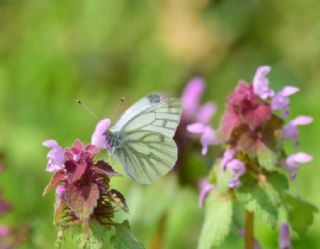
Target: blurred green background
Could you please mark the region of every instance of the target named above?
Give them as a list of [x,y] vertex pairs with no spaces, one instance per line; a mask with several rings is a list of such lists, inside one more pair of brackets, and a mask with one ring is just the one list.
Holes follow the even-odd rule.
[[[14,207],[11,213],[1,218],[0,224],[8,224],[14,227],[28,227],[28,235],[25,241],[19,248],[53,248],[57,230],[52,224],[54,192],[43,198],[41,194],[51,175],[45,172],[47,149],[40,144],[45,139],[54,138],[63,146],[70,146],[76,138],[89,142],[97,120],[75,103],[80,98],[101,118],[110,117],[114,120],[120,114],[112,114],[122,96],[126,99],[123,109],[141,97],[153,91],[179,97],[189,79],[196,75],[203,76],[208,84],[204,100],[214,100],[218,105],[219,109],[214,121],[216,127],[224,107],[224,99],[235,86],[239,79],[251,80],[258,66],[267,64],[273,67],[270,77],[272,86],[277,90],[290,83],[301,88],[300,93],[291,98],[292,108],[290,119],[300,114],[313,116],[316,120],[311,126],[301,128],[301,150],[314,155],[314,161],[302,167],[291,190],[320,206],[319,184],[320,180],[320,128],[318,124],[320,105],[319,97],[320,67],[320,2],[316,0],[284,0],[280,1],[246,0],[134,0],[76,0],[1,0],[0,5],[0,146],[7,168],[0,176],[0,186],[6,198]],[[202,211],[197,205],[198,190],[190,185],[180,186],[176,180],[175,172],[151,186],[143,187],[133,183],[126,177],[113,180],[113,184],[124,192],[131,210],[130,217],[133,229],[139,239],[145,243],[148,249],[195,249],[203,218]],[[294,248],[319,248],[320,222],[318,216],[306,236],[299,238],[294,234]],[[257,222],[257,236],[264,248],[277,248],[277,233],[266,224]],[[199,160],[200,148],[185,166],[191,165],[201,173],[213,163],[211,159]],[[234,232],[222,248],[242,248],[241,241]],[[292,145],[288,143],[288,151],[295,151]],[[71,242],[64,248],[74,248]]]

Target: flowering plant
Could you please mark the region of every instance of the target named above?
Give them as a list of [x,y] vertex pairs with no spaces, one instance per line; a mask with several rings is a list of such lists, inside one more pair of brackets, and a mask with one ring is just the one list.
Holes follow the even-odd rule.
[[[295,147],[299,147],[298,126],[310,124],[314,119],[307,116],[299,116],[285,124],[290,111],[289,104],[289,97],[300,90],[296,87],[288,86],[276,93],[269,87],[269,81],[266,75],[270,70],[270,66],[261,66],[257,71],[251,83],[240,81],[235,91],[230,94],[226,102],[226,109],[217,133],[211,128],[212,132],[206,135],[206,140],[210,141],[209,145],[221,144],[223,148],[223,155],[215,164],[208,178],[202,180],[200,184],[201,191],[199,199],[200,206],[205,206],[206,215],[199,243],[199,249],[208,249],[219,246],[229,233],[233,219],[233,206],[241,207],[246,210],[245,222],[242,226],[240,235],[245,237],[245,249],[260,248],[259,242],[253,237],[253,221],[255,215],[269,223],[272,227],[276,227],[280,221],[279,216],[280,209],[286,212],[286,219],[281,227],[280,248],[291,248],[289,236],[289,227],[300,235],[304,233],[312,222],[314,214],[317,210],[313,205],[301,199],[288,193],[289,185],[289,180],[285,173],[288,172],[291,180],[295,180],[300,165],[312,161],[312,156],[303,152],[298,152],[288,156],[283,147],[285,140],[293,140]],[[197,122],[187,126],[187,130],[192,133],[202,133],[201,142],[203,146],[202,154],[206,154],[208,143],[204,143],[204,130],[209,129],[207,124]]]
[[110,179],[115,176],[120,176],[105,160],[95,160],[95,156],[105,147],[106,141],[103,134],[110,124],[110,120],[106,119],[99,122],[93,134],[90,145],[84,145],[81,141],[77,140],[71,148],[63,148],[54,140],[48,140],[42,143],[45,146],[51,148],[48,154],[48,162],[46,170],[54,175],[45,189],[43,194],[46,195],[50,190],[55,189],[56,195],[54,210],[54,222],[59,228],[57,246],[61,245],[63,237],[65,231],[71,231],[77,242],[79,248],[103,248],[105,243],[106,231],[109,231],[110,241],[115,249],[128,248],[144,248],[141,242],[137,241],[131,233],[128,221],[118,222],[115,213],[120,210],[128,212],[128,208],[124,196],[117,190],[110,186]]

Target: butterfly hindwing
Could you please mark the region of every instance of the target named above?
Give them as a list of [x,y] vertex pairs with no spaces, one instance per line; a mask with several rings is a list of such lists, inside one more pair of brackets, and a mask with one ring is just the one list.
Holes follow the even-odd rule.
[[124,143],[120,148],[115,151],[115,154],[123,168],[131,178],[140,183],[148,184],[154,181],[171,170],[177,159],[177,147],[172,138],[167,137],[162,134],[157,132],[138,131],[136,132],[132,132],[128,134]]

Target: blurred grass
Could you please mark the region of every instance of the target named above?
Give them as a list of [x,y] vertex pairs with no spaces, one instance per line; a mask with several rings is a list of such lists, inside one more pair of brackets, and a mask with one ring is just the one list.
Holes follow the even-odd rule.
[[[301,128],[301,150],[313,154],[315,158],[311,164],[302,167],[292,190],[320,206],[318,187],[320,176],[319,162],[320,130],[318,123],[319,110],[320,50],[318,45],[320,36],[319,1],[313,0],[298,1],[226,0],[166,0],[162,1],[142,0],[93,1],[3,0],[0,4],[0,116],[0,151],[4,154],[7,168],[0,176],[0,185],[5,191],[5,197],[14,204],[14,211],[0,221],[15,226],[27,225],[30,230],[30,235],[20,248],[53,248],[56,231],[52,224],[53,193],[43,199],[40,195],[50,176],[44,171],[47,151],[40,143],[47,138],[55,138],[64,146],[69,146],[77,137],[88,142],[97,120],[76,104],[76,99],[81,99],[101,118],[118,116],[112,113],[123,95],[126,99],[123,109],[139,98],[153,91],[179,96],[188,79],[195,75],[202,75],[207,81],[206,100],[214,100],[220,107],[215,121],[216,125],[223,110],[224,99],[240,79],[251,80],[257,66],[267,64],[274,68],[270,76],[273,87],[279,89],[288,83],[301,87],[301,92],[292,98],[292,117],[302,114],[313,116],[316,121],[310,126]],[[201,210],[197,208],[197,193],[187,188],[175,191],[168,187],[167,192],[173,191],[176,199],[170,203],[172,211],[165,231],[164,248],[195,248],[198,229],[202,219]],[[301,238],[295,237],[294,248],[316,248],[320,227],[319,217],[306,235]],[[151,242],[154,238],[151,227],[158,225],[146,222],[150,214],[146,211],[144,219],[139,221],[132,213],[133,227],[142,241]],[[257,234],[265,248],[276,248],[277,233],[265,225],[257,222]],[[114,183],[126,192],[130,208],[136,201],[133,192],[127,190],[137,187],[126,178],[118,180]],[[232,234],[224,248],[239,247],[240,239]],[[149,205],[140,202],[140,206],[154,208],[165,204],[154,196]],[[292,145],[288,143],[288,150],[293,151]]]

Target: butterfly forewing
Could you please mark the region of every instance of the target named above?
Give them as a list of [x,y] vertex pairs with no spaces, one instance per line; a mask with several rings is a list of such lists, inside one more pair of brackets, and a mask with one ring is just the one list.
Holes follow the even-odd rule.
[[137,182],[147,184],[152,182],[169,172],[175,164],[177,157],[177,147],[172,138],[167,137],[162,134],[157,132],[141,131],[137,131],[135,132],[130,132],[126,137],[126,141],[121,148],[115,151],[116,156],[120,162],[127,174]]
[[141,99],[128,108],[121,116],[113,128],[114,131],[120,131],[124,125],[128,123],[133,118],[140,113],[152,106],[160,102],[160,96],[157,94],[151,94]]
[[122,127],[122,130],[127,132],[131,131],[142,130],[147,131],[158,132],[164,135],[169,137],[173,137],[175,133],[177,127],[180,121],[181,111],[181,101],[178,99],[167,99],[152,106],[141,112],[135,116],[127,123]]

